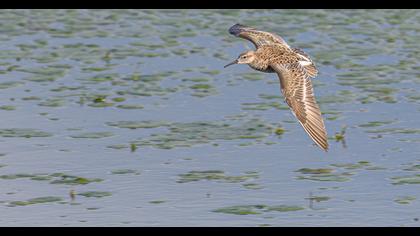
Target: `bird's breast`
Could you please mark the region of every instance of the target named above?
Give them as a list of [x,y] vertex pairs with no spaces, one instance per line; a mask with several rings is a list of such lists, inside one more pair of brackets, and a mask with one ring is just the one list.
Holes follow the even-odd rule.
[[267,73],[273,73],[275,72],[270,66],[262,64],[249,64],[249,65],[251,68],[256,70],[259,71]]

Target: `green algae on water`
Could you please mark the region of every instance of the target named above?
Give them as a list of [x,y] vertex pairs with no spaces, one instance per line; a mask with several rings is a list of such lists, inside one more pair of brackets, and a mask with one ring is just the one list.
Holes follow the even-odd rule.
[[140,172],[136,170],[130,169],[118,169],[116,170],[112,170],[111,173],[116,175],[129,174],[136,174],[136,175],[140,174]]
[[245,173],[244,175],[234,176],[230,176],[226,175],[223,171],[215,170],[208,170],[206,171],[191,171],[185,174],[181,174],[179,175],[180,179],[176,182],[180,183],[184,183],[197,181],[204,180],[211,180],[223,182],[234,183],[242,182],[255,179],[259,177],[257,173]]
[[343,182],[348,181],[351,179],[347,176],[352,174],[346,173],[319,173],[321,174],[316,174],[301,176],[297,176],[297,179],[302,180],[323,181],[322,182],[326,181],[337,182]]
[[369,133],[387,134],[420,134],[420,129],[416,129],[402,128],[388,128],[387,129],[383,129],[369,130],[365,131]]
[[153,201],[149,201],[149,203],[154,204],[161,204],[167,202],[164,200],[151,200]]
[[49,196],[47,197],[43,197],[33,198],[26,201],[13,201],[9,203],[9,206],[24,206],[36,204],[48,203],[61,201],[64,200],[60,197]]
[[16,128],[11,128],[9,129],[0,129],[0,136],[5,137],[15,137],[24,138],[43,137],[49,137],[53,135],[50,133],[34,129]]
[[240,215],[260,214],[262,213],[258,211],[257,210],[265,208],[267,206],[261,205],[236,205],[238,206],[225,207],[214,210],[212,212],[229,214]]
[[253,103],[242,103],[243,107],[242,110],[268,110],[274,108],[280,110],[286,110],[290,109],[288,107],[277,102],[255,102]]
[[163,121],[119,121],[115,122],[107,122],[106,125],[121,128],[135,129],[144,128],[155,128],[168,125],[168,123]]
[[241,185],[243,186],[243,187],[247,189],[256,190],[264,188],[260,185],[256,183],[246,183]]
[[403,170],[410,171],[420,171],[420,164],[416,164],[418,165],[413,165],[409,167],[403,169]]
[[107,148],[115,149],[119,150],[117,149],[124,149],[129,147],[128,145],[124,144],[116,144],[112,145],[108,145]]
[[261,214],[265,212],[277,211],[278,212],[290,212],[303,210],[306,208],[302,207],[293,205],[276,205],[272,206],[262,205],[235,205],[237,206],[225,207],[214,210],[212,212],[221,213],[239,215],[250,215]]
[[309,198],[305,198],[305,199],[312,200],[317,202],[326,201],[330,200],[330,197],[326,196],[310,196]]
[[34,176],[30,178],[31,180],[44,181],[48,181],[52,179],[53,178],[52,176],[42,175],[36,175],[38,176]]
[[113,136],[115,135],[111,132],[89,132],[87,133],[83,133],[75,135],[70,135],[70,137],[78,139],[97,139],[109,137]]
[[126,99],[123,97],[116,97],[112,99],[114,102],[124,102]]
[[99,182],[103,181],[102,179],[98,178],[88,178],[77,176],[69,175],[61,173],[55,173],[50,175],[50,176],[57,177],[58,179],[51,181],[50,184],[57,184],[76,185],[85,185],[94,182]]
[[151,146],[164,149],[169,149],[177,147],[189,147],[198,144],[210,143],[216,140],[232,140],[251,139],[260,140],[271,135],[273,129],[271,125],[254,118],[241,124],[232,125],[226,122],[202,122],[180,123],[172,123],[168,125],[169,133],[160,133],[133,142],[141,146]]
[[132,144],[131,142],[130,147],[131,152],[135,152],[137,149],[137,145],[133,143]]
[[87,178],[79,176],[69,175],[62,173],[44,174],[46,173],[38,174],[31,174],[20,173],[16,174],[0,175],[0,179],[7,180],[17,179],[22,178],[29,178],[30,180],[39,181],[51,181],[48,183],[52,184],[56,184],[77,185],[83,185],[88,184],[92,182],[101,182],[102,180],[103,179],[95,178]]
[[315,169],[307,168],[302,168],[298,170],[297,171],[297,172],[301,172],[303,174],[327,174],[333,172],[333,169],[325,168],[319,168]]
[[278,128],[276,128],[274,132],[275,132],[275,134],[280,136],[285,133],[285,129],[280,127]]
[[113,195],[109,192],[93,191],[86,191],[88,192],[83,192],[76,194],[78,195],[90,198],[90,197],[99,198],[110,196]]
[[394,200],[394,202],[398,203],[399,204],[409,204],[413,201],[416,200],[416,197],[410,196],[402,196],[404,197],[399,197]]
[[22,82],[8,81],[10,82],[4,82],[0,83],[0,89],[6,89],[19,86],[25,84]]
[[38,103],[39,106],[54,107],[61,107],[65,105],[65,100],[61,98],[49,98],[51,99],[46,99],[45,101]]
[[268,206],[266,211],[273,211],[284,212],[295,211],[304,210],[305,208],[300,206],[288,205],[280,205],[276,206]]
[[345,135],[347,127],[348,126],[343,125],[345,126],[342,127],[340,132],[336,132],[334,136],[334,138],[336,141],[337,142],[343,142],[344,145],[345,141]]
[[359,127],[365,127],[363,128],[372,127],[376,127],[381,126],[395,122],[396,121],[372,121],[364,124],[360,124]]
[[14,174],[2,175],[1,174],[0,179],[10,180],[12,179],[25,178],[32,178],[37,176],[33,174],[27,174],[21,173],[23,174]]
[[2,105],[4,106],[0,106],[0,108],[1,110],[12,111],[16,109],[16,107],[15,106],[7,105]]
[[347,169],[356,169],[365,168],[371,166],[370,162],[366,161],[360,161],[356,163],[349,163],[331,164],[331,166]]
[[390,178],[395,181],[391,183],[394,185],[412,184],[420,184],[420,174],[414,174],[416,175],[408,176],[402,176],[394,177]]
[[137,104],[123,104],[115,106],[118,108],[125,109],[143,109],[144,107],[143,105]]

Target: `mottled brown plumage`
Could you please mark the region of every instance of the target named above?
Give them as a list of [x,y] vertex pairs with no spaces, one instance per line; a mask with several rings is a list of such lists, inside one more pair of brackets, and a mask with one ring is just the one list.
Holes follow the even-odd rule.
[[277,73],[280,81],[281,89],[286,102],[289,106],[296,117],[305,130],[317,145],[326,151],[328,150],[327,134],[319,107],[316,102],[311,81],[311,78],[317,77],[318,71],[315,65],[309,56],[299,48],[292,48],[279,36],[275,34],[258,30],[253,28],[238,24],[236,24],[229,29],[229,33],[234,35],[251,41],[256,47],[256,51],[248,51],[240,55],[237,59],[224,67],[234,64],[247,64],[252,68],[259,71],[270,73]]

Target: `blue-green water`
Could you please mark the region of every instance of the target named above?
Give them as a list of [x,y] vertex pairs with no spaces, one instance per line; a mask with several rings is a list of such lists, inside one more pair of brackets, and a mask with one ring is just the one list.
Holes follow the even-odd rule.
[[[1,226],[419,226],[420,185],[420,81],[419,66],[420,13],[416,10],[171,10],[1,10],[0,15],[0,190]],[[228,34],[227,29],[237,22],[280,34],[292,47],[299,47],[311,55],[321,73],[313,81],[317,98],[324,116],[331,148],[327,154],[315,146],[284,104],[276,74],[257,73],[246,66],[222,67],[240,53],[254,47],[251,43]]]

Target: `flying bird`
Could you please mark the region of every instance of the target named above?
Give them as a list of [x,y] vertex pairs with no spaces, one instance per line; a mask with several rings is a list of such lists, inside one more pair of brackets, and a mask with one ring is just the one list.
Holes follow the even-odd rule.
[[319,106],[316,102],[311,79],[317,76],[318,71],[314,63],[308,55],[300,49],[291,47],[279,36],[273,33],[258,30],[254,28],[239,24],[235,24],[229,29],[229,33],[235,36],[243,38],[252,42],[256,48],[255,52],[251,50],[240,54],[238,58],[224,67],[236,64],[247,64],[252,68],[259,71],[269,73],[277,73],[280,81],[280,85],[285,101],[306,132],[319,147],[326,151],[328,150],[327,134]]

